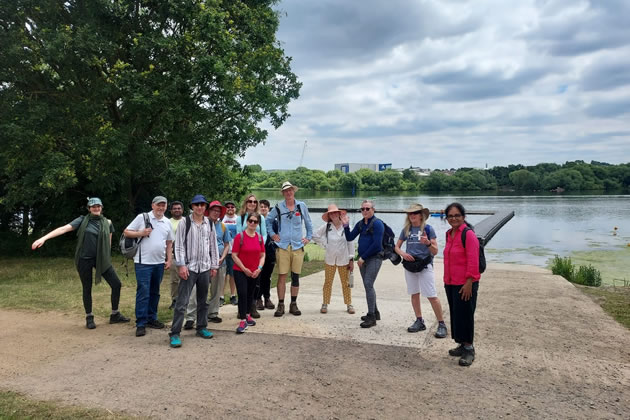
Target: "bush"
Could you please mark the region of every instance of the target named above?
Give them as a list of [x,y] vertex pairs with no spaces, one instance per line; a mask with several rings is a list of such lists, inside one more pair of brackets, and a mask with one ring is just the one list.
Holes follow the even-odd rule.
[[561,258],[556,255],[552,263],[551,268],[553,275],[559,275],[570,281],[572,281],[574,277],[574,266],[570,258],[570,257]]
[[580,266],[575,274],[574,282],[582,285],[598,287],[600,286],[602,281],[600,272],[596,268],[591,265],[586,266]]

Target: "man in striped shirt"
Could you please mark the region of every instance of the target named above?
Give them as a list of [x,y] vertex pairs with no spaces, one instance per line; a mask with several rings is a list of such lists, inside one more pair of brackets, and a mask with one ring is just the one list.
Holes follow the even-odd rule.
[[180,280],[173,321],[170,334],[170,347],[181,347],[180,334],[184,320],[186,310],[192,289],[196,286],[196,294],[198,306],[197,311],[197,330],[196,335],[206,339],[211,338],[213,334],[207,330],[208,305],[207,300],[210,278],[216,275],[219,257],[217,244],[215,227],[204,214],[209,203],[203,195],[196,195],[191,201],[190,206],[193,214],[185,218],[178,226],[175,243],[175,258]]

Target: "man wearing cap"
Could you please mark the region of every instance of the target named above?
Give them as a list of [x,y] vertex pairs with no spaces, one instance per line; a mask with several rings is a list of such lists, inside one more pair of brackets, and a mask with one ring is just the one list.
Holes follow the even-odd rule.
[[197,330],[196,335],[206,339],[212,338],[212,333],[206,329],[208,309],[207,296],[211,276],[215,276],[219,265],[219,255],[215,228],[208,218],[204,216],[208,203],[203,195],[195,195],[191,201],[190,206],[192,210],[192,215],[187,216],[178,227],[175,250],[175,259],[181,281],[180,281],[170,336],[170,347],[181,347],[180,333],[183,325],[186,310],[192,290],[196,288],[196,299],[198,304],[197,317]]
[[[174,237],[176,235],[177,227],[182,219],[183,213],[183,203],[179,201],[173,201],[171,204],[171,216],[170,221]],[[174,309],[175,305],[176,297],[177,299],[179,281],[180,281],[177,270],[174,266],[169,269],[170,273],[170,285],[171,297],[172,301],[169,309]]]
[[149,225],[145,227],[144,214],[139,214],[123,232],[127,238],[142,238],[134,259],[137,284],[136,301],[136,336],[138,337],[146,335],[146,326],[158,329],[164,328],[164,324],[157,319],[158,307],[160,296],[160,286],[164,271],[170,267],[172,262],[172,245],[174,238],[170,221],[164,216],[167,206],[167,199],[162,196],[156,196],[152,201],[152,211],[148,213]]
[[[297,299],[299,288],[299,277],[301,272],[304,256],[304,247],[312,238],[312,224],[306,203],[296,200],[294,196],[298,188],[288,181],[283,183],[281,190],[285,200],[277,204],[269,213],[266,219],[266,223],[272,239],[278,246],[277,254],[278,276],[277,292],[279,301],[274,316],[281,317],[285,313],[284,300],[287,274],[291,271],[291,302],[289,312],[297,317],[302,314],[297,305]],[[306,229],[306,237],[303,236],[302,221]],[[277,220],[277,232],[275,231],[274,220]]]
[[[208,321],[214,323],[219,323],[223,321],[219,316],[220,299],[223,295],[226,267],[225,261],[229,248],[229,243],[231,239],[230,232],[221,220],[225,214],[227,209],[221,205],[220,201],[212,201],[206,214],[213,225],[216,233],[216,238],[219,258],[218,262],[219,266],[216,275],[212,276],[210,280],[210,288],[208,294],[210,298],[208,302]],[[196,293],[193,291],[190,296],[184,329],[192,329],[197,312],[197,304]]]

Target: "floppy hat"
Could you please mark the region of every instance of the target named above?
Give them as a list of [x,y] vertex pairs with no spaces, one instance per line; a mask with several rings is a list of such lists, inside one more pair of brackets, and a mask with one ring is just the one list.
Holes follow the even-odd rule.
[[220,209],[220,213],[219,220],[223,219],[227,211],[227,208],[222,205],[221,205],[220,201],[216,200],[211,202],[207,208],[207,214],[214,207],[219,207]]
[[88,201],[87,206],[90,207],[96,205],[98,205],[103,206],[102,201],[97,197],[93,197],[89,198],[88,196]]
[[167,199],[163,196],[157,196],[153,198],[152,203],[153,204],[158,204],[164,202],[164,203],[168,203]]
[[284,191],[288,189],[293,189],[294,193],[298,191],[298,187],[293,185],[288,181],[287,181],[282,184],[281,191]]
[[417,203],[413,203],[409,208],[405,209],[405,213],[411,213],[422,212],[423,216],[425,220],[429,218],[430,216],[430,212],[428,208],[424,208],[421,204]]
[[195,204],[202,203],[206,204],[206,208],[207,208],[209,203],[208,202],[204,196],[200,194],[198,194],[194,196],[190,203],[189,207],[192,209],[192,205]]
[[340,214],[342,215],[347,213],[346,210],[341,210],[334,204],[330,204],[328,207],[328,208],[327,212],[322,215],[322,219],[326,222],[329,222],[329,213],[338,212],[342,213]]

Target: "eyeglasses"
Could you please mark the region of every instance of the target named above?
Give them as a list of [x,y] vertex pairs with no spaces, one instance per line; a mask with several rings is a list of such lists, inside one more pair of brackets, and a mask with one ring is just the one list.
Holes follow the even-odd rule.
[[447,214],[447,219],[451,219],[460,218],[462,217],[462,214],[449,214],[448,216]]
[[235,209],[235,206],[227,205],[229,206],[226,206],[227,209]]
[[367,211],[372,210],[372,208],[364,207],[363,207],[360,209],[363,213],[363,211]]
[[256,200],[248,200],[245,202],[250,203],[258,203],[258,201]]
[[198,206],[204,206],[205,208],[206,204],[204,203],[194,203],[191,205],[195,207]]
[[258,220],[252,219],[248,219],[248,223],[258,224],[259,223]]

